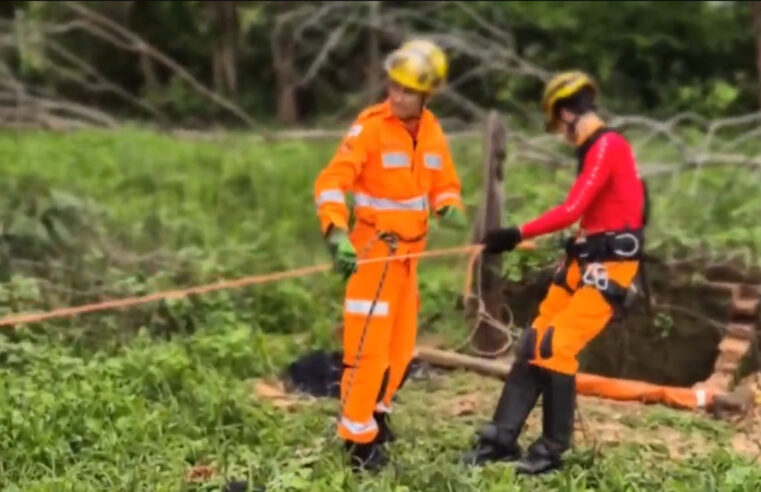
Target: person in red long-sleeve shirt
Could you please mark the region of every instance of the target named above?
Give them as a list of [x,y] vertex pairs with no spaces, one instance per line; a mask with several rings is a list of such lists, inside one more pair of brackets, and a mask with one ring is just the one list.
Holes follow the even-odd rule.
[[[617,231],[629,228],[640,228],[642,224],[642,211],[644,199],[643,184],[638,175],[631,149],[624,137],[601,127],[593,133],[583,146],[587,147],[580,152],[582,157],[581,171],[564,203],[550,210],[536,219],[526,223],[520,229],[521,239],[528,239],[566,228],[581,219],[580,227],[588,235],[609,231]],[[595,117],[585,120],[587,132],[599,124]]]
[[[491,461],[518,461],[515,472],[531,474],[543,473],[561,466],[561,456],[570,445],[573,429],[575,401],[575,375],[578,369],[577,354],[601,332],[613,317],[625,312],[640,264],[644,239],[643,229],[647,221],[647,190],[639,175],[631,147],[623,136],[607,127],[595,111],[595,99],[599,88],[594,80],[584,72],[572,71],[556,75],[545,87],[543,102],[548,131],[561,133],[567,141],[575,146],[578,159],[577,178],[564,202],[529,222],[488,232],[483,242],[485,254],[497,254],[514,249],[521,241],[561,230],[579,222],[578,236],[567,243],[565,258],[558,268],[537,316],[519,343],[515,361],[508,376],[492,420],[479,431],[479,442],[462,458],[466,463],[478,465]],[[543,398],[543,432],[524,456],[516,440],[540,394]]]

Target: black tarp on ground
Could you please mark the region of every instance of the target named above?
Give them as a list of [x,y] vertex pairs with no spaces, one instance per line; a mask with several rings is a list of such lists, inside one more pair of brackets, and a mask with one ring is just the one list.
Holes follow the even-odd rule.
[[328,352],[321,350],[316,350],[308,353],[300,357],[288,366],[283,376],[290,389],[302,392],[319,397],[325,397],[338,398],[340,394],[340,383],[343,369],[342,352]]

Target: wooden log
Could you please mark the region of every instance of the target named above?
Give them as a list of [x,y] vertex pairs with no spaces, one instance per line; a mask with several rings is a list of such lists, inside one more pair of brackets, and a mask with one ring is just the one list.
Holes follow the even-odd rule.
[[[502,223],[501,217],[504,201],[503,189],[504,177],[504,162],[506,155],[507,129],[498,111],[491,111],[486,119],[483,143],[483,196],[473,237],[474,243],[481,243],[487,231],[501,227]],[[502,285],[501,271],[502,267],[502,255],[484,255],[473,276],[474,286],[474,292],[480,292],[486,311],[496,319],[502,319],[501,306],[503,301],[501,289]],[[477,327],[472,343],[479,352],[494,353],[506,344],[506,335],[489,324],[481,321]],[[471,303],[468,307],[470,316],[474,315],[478,305]]]
[[416,357],[423,361],[439,367],[458,368],[471,370],[482,375],[504,379],[507,375],[511,367],[511,363],[470,356],[464,354],[432,348],[424,347],[418,347],[416,350]]

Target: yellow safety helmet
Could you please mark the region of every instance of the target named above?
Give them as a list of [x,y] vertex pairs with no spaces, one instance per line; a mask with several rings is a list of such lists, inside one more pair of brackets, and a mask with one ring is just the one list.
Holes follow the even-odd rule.
[[387,56],[384,65],[386,72],[391,79],[405,87],[425,93],[429,93],[441,87],[446,78],[448,70],[448,63],[445,53],[438,45],[431,41],[422,39],[415,39],[405,43],[399,48]]
[[594,79],[585,73],[577,70],[560,73],[551,78],[547,83],[544,90],[542,102],[545,116],[547,130],[552,130],[556,127],[555,112],[557,102],[573,96],[583,89],[587,88],[591,90],[594,98],[599,91],[598,86]]

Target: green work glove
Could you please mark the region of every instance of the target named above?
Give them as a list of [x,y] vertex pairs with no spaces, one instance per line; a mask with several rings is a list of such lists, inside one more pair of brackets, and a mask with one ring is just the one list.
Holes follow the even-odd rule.
[[445,226],[458,230],[464,230],[467,226],[467,219],[463,212],[458,207],[447,205],[437,211],[437,215]]
[[356,250],[349,239],[347,233],[344,229],[336,228],[332,228],[327,237],[328,245],[329,249],[334,261],[334,270],[342,274],[344,279],[348,279],[357,269],[357,255]]

